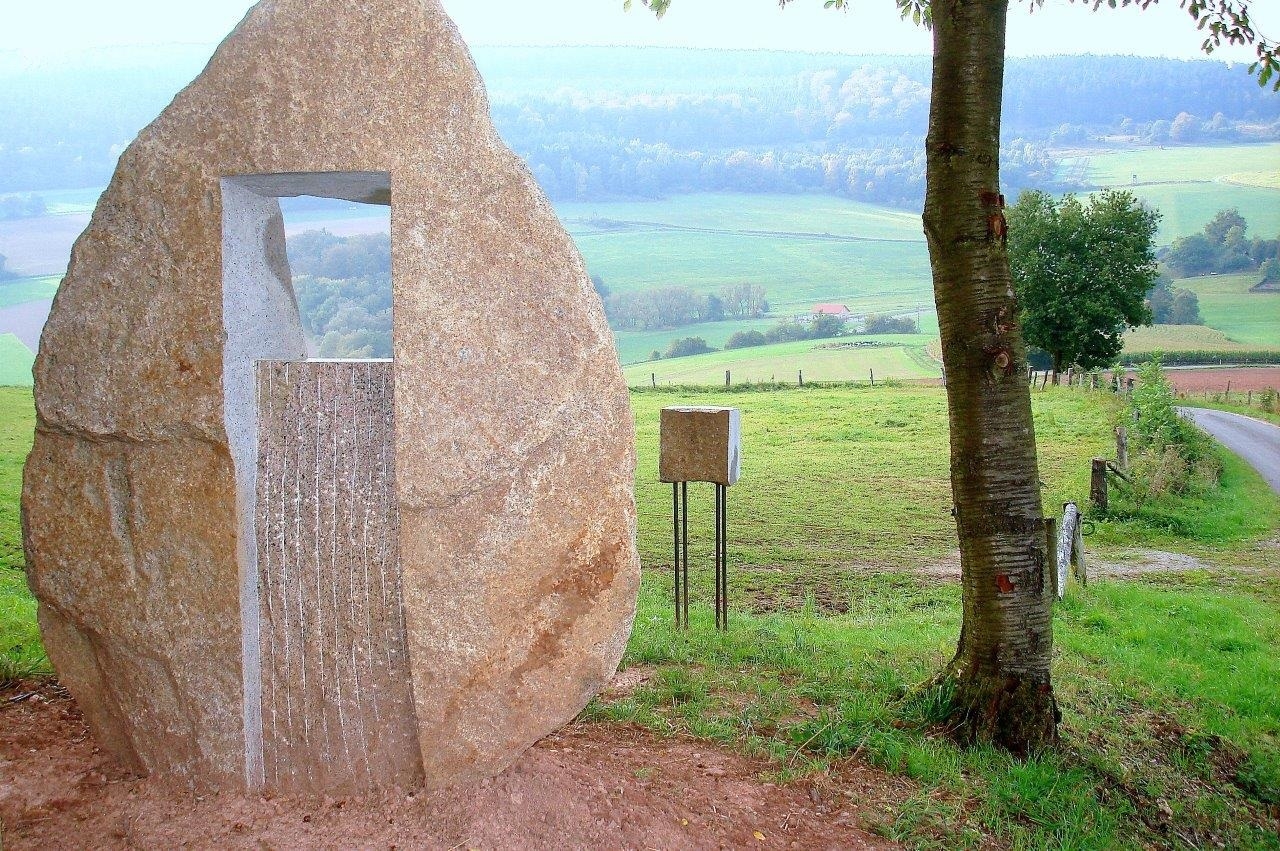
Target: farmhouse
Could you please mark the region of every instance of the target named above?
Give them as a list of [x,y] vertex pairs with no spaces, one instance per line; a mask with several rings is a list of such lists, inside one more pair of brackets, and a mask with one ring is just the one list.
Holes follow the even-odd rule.
[[834,303],[822,303],[814,306],[811,312],[812,316],[827,315],[835,316],[843,320],[847,320],[852,317],[852,313],[846,305]]

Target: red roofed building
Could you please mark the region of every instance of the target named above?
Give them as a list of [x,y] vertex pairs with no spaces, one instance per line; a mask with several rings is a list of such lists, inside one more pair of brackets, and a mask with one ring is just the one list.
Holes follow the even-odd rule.
[[823,315],[833,315],[845,320],[849,319],[852,315],[848,307],[844,304],[828,303],[814,305],[811,312],[814,316]]

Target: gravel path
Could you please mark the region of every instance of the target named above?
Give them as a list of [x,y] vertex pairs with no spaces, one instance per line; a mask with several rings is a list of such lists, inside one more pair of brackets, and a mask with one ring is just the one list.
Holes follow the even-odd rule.
[[1229,449],[1242,457],[1256,469],[1276,492],[1280,494],[1280,427],[1240,415],[1211,409],[1191,408],[1179,408],[1179,412],[1190,419]]

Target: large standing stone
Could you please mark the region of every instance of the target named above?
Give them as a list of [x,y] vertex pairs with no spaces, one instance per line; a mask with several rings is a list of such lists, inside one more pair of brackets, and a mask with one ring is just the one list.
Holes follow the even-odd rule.
[[[23,481],[24,540],[47,650],[104,745],[129,764],[203,787],[377,785],[417,778],[439,786],[499,771],[530,743],[575,715],[615,669],[631,626],[638,580],[632,495],[633,435],[626,393],[607,327],[579,256],[525,167],[497,139],[475,67],[437,0],[263,0],[219,49],[205,71],[128,149],[81,239],[45,329],[36,366],[37,435]],[[277,391],[281,365],[305,359],[305,346],[289,281],[277,196],[300,192],[392,205],[394,360],[340,393],[323,387],[342,376],[320,369],[318,391]],[[386,582],[353,580],[367,556],[336,537],[322,549],[321,530],[351,529],[383,485],[394,488],[394,510],[374,532],[391,536]],[[348,445],[348,412],[383,413],[392,397],[394,468],[384,480],[359,476],[369,456]],[[260,476],[322,451],[270,443],[303,420],[334,440],[333,471],[276,487]],[[333,508],[315,517],[316,555],[272,562],[272,546],[290,539],[275,508],[280,494]],[[381,701],[353,699],[352,685],[366,670],[391,682],[406,663],[412,689],[381,691]],[[279,601],[303,569],[318,588],[292,609]],[[292,682],[292,666],[313,660],[329,666],[321,683]],[[370,587],[386,607],[343,610]],[[285,641],[306,640],[311,628],[327,637],[285,657]],[[317,760],[356,760],[331,771],[304,770]],[[265,405],[282,420],[258,423]]]

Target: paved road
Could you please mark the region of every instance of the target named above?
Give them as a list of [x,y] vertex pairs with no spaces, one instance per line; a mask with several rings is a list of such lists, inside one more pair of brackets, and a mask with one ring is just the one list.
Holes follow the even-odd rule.
[[1193,420],[1196,424],[1219,440],[1223,445],[1243,458],[1257,470],[1276,492],[1280,494],[1280,427],[1244,416],[1210,409],[1192,408],[1179,408],[1180,413]]

